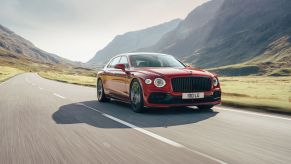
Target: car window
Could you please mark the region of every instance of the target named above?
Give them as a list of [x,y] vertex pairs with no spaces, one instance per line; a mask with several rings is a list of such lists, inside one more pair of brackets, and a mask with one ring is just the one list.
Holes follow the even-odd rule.
[[126,67],[127,69],[129,67],[128,60],[126,56],[122,56],[119,63],[122,64],[124,64]]
[[186,67],[183,64],[173,57],[169,55],[154,55],[147,54],[143,55],[134,55],[130,56],[130,59],[132,67],[175,67],[182,68]]
[[119,63],[120,59],[120,57],[117,57],[113,59],[108,66],[108,68],[114,68],[115,65]]

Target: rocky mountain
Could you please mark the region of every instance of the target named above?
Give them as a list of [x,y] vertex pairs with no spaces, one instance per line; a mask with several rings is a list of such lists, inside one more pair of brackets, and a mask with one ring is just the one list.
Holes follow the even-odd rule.
[[[193,10],[179,25],[176,29],[164,35],[160,41],[156,44],[143,50],[167,53],[171,54],[181,59],[186,62],[191,63],[196,66],[204,68],[217,67],[236,64],[253,64],[268,65],[262,58],[266,57],[266,52],[269,56],[278,56],[281,49],[275,51],[268,51],[279,42],[285,45],[284,50],[288,49],[290,45],[290,40],[291,32],[291,0],[213,0]],[[290,51],[289,54],[284,51],[283,55],[286,60],[286,55],[290,57]],[[269,65],[272,65],[272,60],[269,60]],[[251,61],[253,58],[256,62]]]
[[60,57],[54,54],[49,53],[44,51],[40,49],[35,46],[29,41],[16,34],[7,28],[1,25],[0,26],[0,64],[2,65],[6,65],[25,66],[27,67],[38,64],[45,65],[52,65],[75,66],[79,66],[80,64],[81,63],[76,63]]
[[181,21],[180,19],[176,19],[169,22],[168,22],[152,27],[141,30],[130,32],[124,33],[126,34],[116,36],[106,47],[96,53],[96,54],[87,64],[91,66],[95,66],[102,65],[108,60],[112,57],[120,53],[133,52],[146,47],[149,47],[155,44],[160,40],[163,35],[170,31],[171,31],[176,28]]
[[232,76],[255,75],[260,75],[283,76],[290,76],[291,74],[291,40],[290,36],[284,36],[280,38],[269,44],[261,54],[248,61],[242,63],[230,65],[214,68],[209,69],[209,71],[211,71],[221,75],[228,76]]

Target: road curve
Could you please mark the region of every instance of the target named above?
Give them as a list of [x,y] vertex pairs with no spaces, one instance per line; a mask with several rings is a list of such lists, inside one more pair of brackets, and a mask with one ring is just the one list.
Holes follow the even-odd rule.
[[25,73],[17,76],[0,85],[0,163],[22,164],[59,163],[77,164],[82,163],[160,163],[260,163],[264,164],[269,163],[291,163],[291,117],[240,111],[220,106],[211,111],[200,112],[192,108],[152,109],[142,114],[132,112],[127,104],[114,101],[107,103],[97,103],[96,98],[96,92],[94,88],[66,84],[45,79],[33,73]]

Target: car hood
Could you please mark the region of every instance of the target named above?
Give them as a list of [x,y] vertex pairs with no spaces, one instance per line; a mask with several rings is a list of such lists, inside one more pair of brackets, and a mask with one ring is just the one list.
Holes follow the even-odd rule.
[[166,77],[177,76],[186,76],[191,75],[196,76],[194,75],[201,76],[213,76],[213,74],[212,74],[207,71],[202,70],[198,69],[190,68],[139,68],[135,70],[135,71],[152,76],[162,76]]

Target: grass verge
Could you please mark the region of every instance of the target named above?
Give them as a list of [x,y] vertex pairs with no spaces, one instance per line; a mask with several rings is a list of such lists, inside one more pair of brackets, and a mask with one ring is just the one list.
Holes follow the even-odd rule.
[[91,76],[87,76],[75,74],[69,74],[58,72],[39,72],[38,74],[42,77],[52,80],[54,80],[67,83],[81,85],[86,86],[90,86],[92,87],[96,86],[96,77]]
[[236,106],[241,107],[252,108],[273,111],[282,112],[286,112],[291,113],[291,77],[277,77],[255,76],[246,76],[244,77],[221,77],[220,80],[223,94],[222,95],[222,100],[224,105]]
[[25,72],[19,69],[5,66],[0,66],[0,83],[20,73],[21,73]]
[[[291,77],[277,77],[255,76],[242,76],[240,77],[221,77],[220,80],[223,94],[222,95],[222,100],[224,105],[232,106],[265,110],[280,112],[286,112],[291,113]],[[62,82],[81,85],[88,86],[96,86],[96,77],[92,76],[79,75],[75,74],[69,74],[57,72],[40,72],[39,75],[45,78]]]

